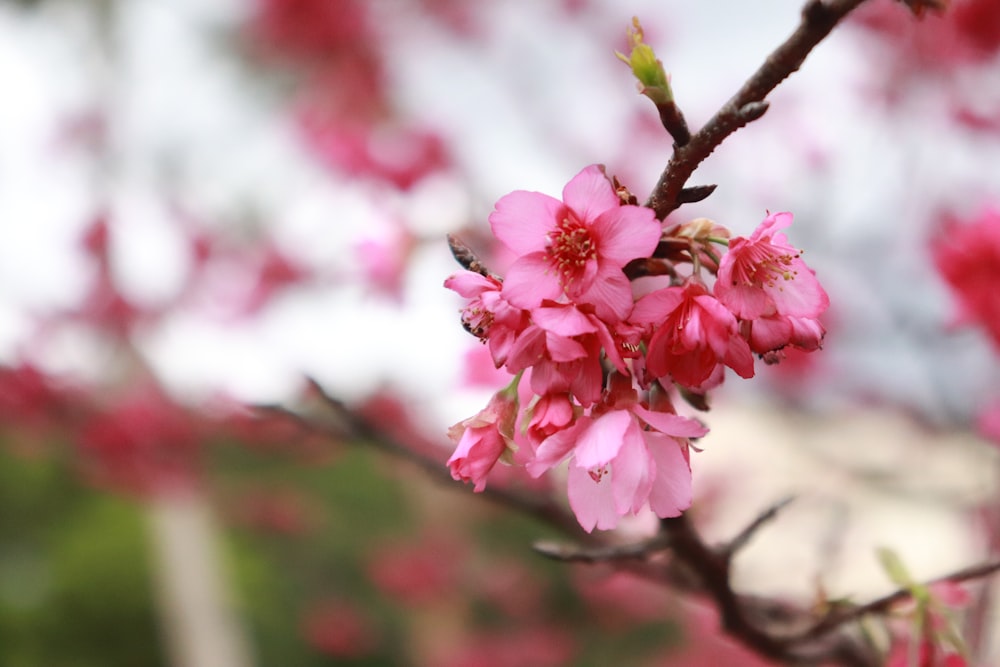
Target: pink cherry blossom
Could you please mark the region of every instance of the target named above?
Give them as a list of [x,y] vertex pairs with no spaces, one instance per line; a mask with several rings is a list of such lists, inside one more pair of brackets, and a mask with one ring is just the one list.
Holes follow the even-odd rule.
[[497,462],[513,444],[514,430],[518,408],[516,381],[512,386],[498,392],[492,397],[487,407],[472,417],[456,424],[449,429],[449,437],[458,443],[456,449],[448,462],[453,479],[476,484],[474,490],[479,493],[485,488],[487,476]]
[[504,296],[514,305],[527,309],[537,307],[544,299],[555,300],[565,297],[574,303],[592,305],[598,317],[613,322],[623,320],[631,309],[633,301],[630,282],[621,269],[632,259],[649,256],[660,240],[661,226],[652,209],[622,204],[601,167],[594,165],[581,170],[564,188],[562,201],[537,192],[516,191],[501,198],[489,219],[495,236],[519,257],[507,271],[504,283]]
[[630,319],[635,322],[651,325],[654,330],[649,340],[646,361],[648,373],[655,378],[670,377],[679,384],[692,388],[707,388],[721,381],[721,365],[727,365],[744,378],[752,377],[754,373],[752,354],[746,340],[739,335],[737,319],[699,281],[690,280],[683,286],[675,286],[661,289],[646,295],[637,302]]
[[730,240],[728,252],[722,257],[714,290],[716,297],[739,318],[746,320],[778,314],[793,317],[816,317],[828,308],[829,302],[828,296],[817,280],[814,273],[801,259],[801,251],[790,245],[784,234],[777,231],[791,225],[792,213],[777,213],[767,216],[749,238],[737,237]]
[[530,474],[538,476],[564,459],[570,457],[567,486],[570,505],[582,527],[589,532],[596,528],[603,530],[615,528],[621,516],[634,514],[648,506],[660,517],[678,516],[691,503],[691,472],[685,453],[688,438],[702,436],[708,431],[696,421],[670,413],[651,410],[640,404],[630,378],[616,373],[611,375],[608,402],[602,405],[606,411],[580,417],[571,427],[558,432],[543,441],[536,451],[535,459],[526,466]]
[[447,278],[443,285],[470,300],[462,312],[462,324],[469,332],[488,344],[496,367],[501,367],[507,362],[508,356],[517,336],[528,326],[528,316],[527,312],[513,306],[501,294],[502,284],[499,280],[470,271],[463,271]]
[[525,420],[525,431],[530,441],[536,445],[551,435],[568,427],[576,417],[574,406],[568,393],[551,393],[539,396],[526,411]]
[[950,287],[957,302],[956,321],[960,324],[973,323],[982,327],[991,338],[995,346],[1000,347],[1000,292],[995,288],[1000,274],[1000,207],[986,208],[972,220],[964,224],[952,219],[946,220],[931,247],[934,262],[939,272]]

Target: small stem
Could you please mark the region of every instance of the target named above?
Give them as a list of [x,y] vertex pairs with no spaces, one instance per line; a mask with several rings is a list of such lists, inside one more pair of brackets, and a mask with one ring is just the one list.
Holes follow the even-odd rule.
[[803,9],[800,25],[789,38],[770,54],[766,60],[735,95],[729,100],[687,144],[676,147],[674,153],[646,203],[662,219],[682,204],[681,193],[685,184],[696,168],[733,132],[763,115],[767,108],[764,99],[776,86],[800,67],[811,50],[822,41],[847,14],[861,4],[865,0],[809,0]]

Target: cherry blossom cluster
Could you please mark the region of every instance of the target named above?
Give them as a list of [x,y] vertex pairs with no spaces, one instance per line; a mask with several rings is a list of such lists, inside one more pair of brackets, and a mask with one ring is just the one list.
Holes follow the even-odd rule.
[[691,504],[690,441],[708,433],[698,420],[677,414],[673,398],[679,394],[703,403],[704,392],[722,383],[726,366],[745,378],[754,376],[754,354],[775,362],[788,345],[810,351],[819,348],[825,331],[817,318],[829,306],[826,292],[781,231],[793,221],[790,213],[770,214],[749,237],[731,237],[727,229],[706,219],[665,226],[650,208],[637,205],[635,197],[595,165],[585,168],[564,187],[561,200],[536,192],[516,191],[500,198],[489,220],[494,236],[517,256],[502,278],[476,264],[448,278],[444,285],[469,300],[462,313],[463,326],[487,345],[495,364],[515,376],[509,386],[495,394],[486,409],[449,430],[458,447],[448,462],[453,478],[474,483],[477,491],[485,489],[487,476],[499,460],[521,465],[535,478],[567,461],[567,491],[570,505],[584,530],[615,528],[621,517],[649,509],[660,517],[677,516]]

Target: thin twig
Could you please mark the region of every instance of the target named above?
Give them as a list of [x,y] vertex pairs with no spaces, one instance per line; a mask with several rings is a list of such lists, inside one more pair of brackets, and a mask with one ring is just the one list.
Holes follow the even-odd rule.
[[795,499],[794,496],[787,496],[771,505],[762,512],[726,545],[724,553],[727,557],[731,558],[749,542],[759,529],[776,517],[778,513],[786,507]]
[[638,543],[619,545],[611,545],[592,547],[584,547],[574,544],[568,544],[551,541],[539,541],[533,544],[533,549],[541,555],[556,561],[592,563],[647,559],[650,555],[669,549],[670,545],[669,540],[663,535],[659,535],[651,539]]
[[[894,592],[861,605],[845,609],[841,606],[832,611],[812,627],[803,633],[797,641],[810,640],[823,635],[836,628],[859,619],[864,616],[886,612],[893,606],[912,597],[912,589],[899,589]],[[944,582],[957,583],[985,578],[1000,571],[1000,559],[966,567],[929,581],[927,585]]]
[[767,107],[764,99],[776,86],[800,67],[808,55],[848,13],[865,0],[809,0],[803,10],[800,25],[788,39],[770,54],[761,67],[750,77],[739,91],[683,146],[676,146],[674,153],[646,203],[661,220],[683,203],[680,193],[696,168],[730,135],[741,127],[763,115]]

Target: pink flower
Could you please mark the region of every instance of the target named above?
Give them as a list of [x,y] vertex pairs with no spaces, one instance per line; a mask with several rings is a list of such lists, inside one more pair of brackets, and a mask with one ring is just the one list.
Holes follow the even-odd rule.
[[463,271],[445,280],[444,286],[471,300],[462,312],[462,324],[469,332],[488,344],[497,369],[507,363],[508,356],[518,334],[528,326],[528,313],[511,305],[502,295],[502,283],[494,278],[470,271]]
[[538,192],[515,191],[501,198],[489,218],[494,234],[519,257],[509,269],[504,281],[504,296],[514,305],[527,309],[537,307],[545,299],[556,300],[563,296],[577,304],[592,304],[598,317],[610,321],[620,321],[628,315],[633,303],[631,284],[621,269],[632,259],[649,256],[659,241],[662,227],[651,209],[622,204],[601,167],[594,165],[581,170],[563,189],[563,202]]
[[496,393],[485,408],[476,415],[449,428],[449,437],[458,443],[455,451],[448,461],[453,479],[476,484],[474,490],[479,493],[485,488],[487,476],[501,456],[513,445],[514,430],[518,406],[516,381],[512,385]]
[[531,368],[531,386],[536,395],[569,392],[585,407],[599,401],[603,385],[602,348],[611,363],[622,372],[626,372],[624,361],[618,351],[619,343],[603,321],[593,314],[585,313],[573,304],[562,304],[546,301],[531,311],[532,324],[519,335],[510,350],[507,368],[512,373]]
[[535,402],[527,409],[525,417],[527,423],[525,427],[526,434],[531,442],[536,445],[551,435],[568,427],[577,416],[569,394],[565,393],[553,393],[539,396]]
[[582,527],[589,533],[596,527],[603,530],[615,528],[621,516],[636,513],[648,505],[660,517],[678,516],[691,503],[691,472],[686,456],[687,438],[703,436],[708,431],[697,421],[666,412],[654,411],[640,405],[631,378],[615,373],[610,380],[611,385],[604,412],[578,418],[572,426],[554,434],[541,443],[534,458],[527,467],[530,474],[538,476],[570,455],[571,459],[568,475],[568,493],[570,505]]
[[800,259],[801,251],[790,245],[784,234],[777,231],[791,225],[792,213],[776,213],[768,216],[749,238],[737,237],[730,240],[728,252],[722,257],[714,290],[716,297],[739,318],[747,320],[776,315],[815,318],[829,307],[828,296],[815,277],[814,272]]
[[[995,445],[1000,446],[1000,401],[993,399],[984,406],[980,408],[976,420],[976,428],[979,434],[990,441]],[[0,397],[2,397],[2,390],[0,390]]]
[[958,323],[974,323],[983,327],[996,346],[1000,347],[1000,292],[995,288],[1000,277],[1000,207],[983,210],[970,224],[960,224],[953,220],[947,220],[931,248],[934,262],[941,275],[951,288],[958,303]]
[[727,365],[744,378],[752,377],[754,373],[752,354],[746,340],[739,335],[737,320],[699,281],[689,280],[685,285],[665,288],[646,295],[637,302],[630,319],[635,322],[653,325],[653,333],[649,340],[646,362],[648,373],[655,378],[671,377],[678,383],[689,388],[707,388],[721,381],[721,365]]

